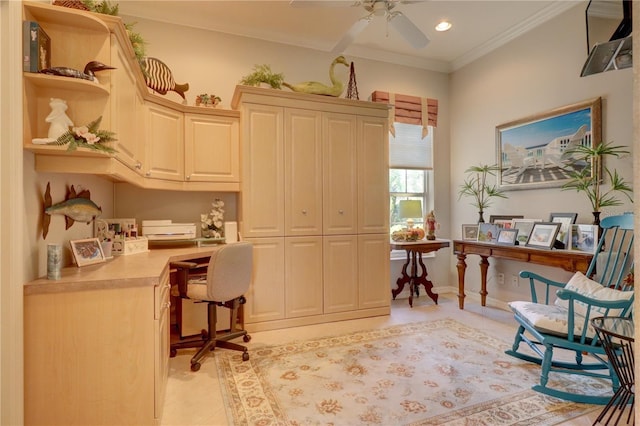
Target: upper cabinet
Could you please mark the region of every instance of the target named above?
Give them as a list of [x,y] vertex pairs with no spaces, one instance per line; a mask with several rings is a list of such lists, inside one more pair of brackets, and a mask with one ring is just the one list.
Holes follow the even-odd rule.
[[[24,20],[37,21],[51,38],[51,66],[71,68],[82,71],[89,61],[98,61],[116,68],[95,73],[98,81],[23,72],[24,90],[24,148],[34,152],[36,170],[42,172],[79,173],[99,175],[112,180],[128,182],[141,187],[153,189],[236,192],[240,190],[239,155],[239,112],[214,108],[194,107],[179,104],[149,92],[121,18],[37,2],[23,2]],[[113,131],[117,140],[110,143],[117,152],[113,154],[81,148],[69,153],[67,147],[32,143],[33,138],[47,138],[50,124],[45,120],[52,110],[49,105],[51,97],[66,100],[68,108],[66,113],[75,126],[84,126],[101,116],[100,129]]]

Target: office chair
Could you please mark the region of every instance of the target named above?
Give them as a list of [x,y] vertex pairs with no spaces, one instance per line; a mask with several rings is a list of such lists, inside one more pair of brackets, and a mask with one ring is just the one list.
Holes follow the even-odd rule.
[[[229,341],[242,336],[245,343],[249,341],[250,337],[245,330],[237,328],[238,324],[238,310],[241,304],[245,303],[244,293],[248,290],[252,275],[253,257],[253,251],[252,244],[248,242],[239,242],[223,245],[211,255],[204,277],[200,264],[192,262],[172,262],[171,267],[176,269],[176,279],[180,297],[208,303],[208,330],[199,337],[193,340],[179,342],[171,345],[170,356],[174,358],[178,349],[198,347],[200,348],[191,360],[191,370],[197,372],[200,368],[202,358],[217,347],[225,348],[243,352],[242,357],[244,362],[250,358],[246,347]],[[229,333],[218,335],[216,331],[217,313],[217,306],[221,306],[231,309],[231,317]]]

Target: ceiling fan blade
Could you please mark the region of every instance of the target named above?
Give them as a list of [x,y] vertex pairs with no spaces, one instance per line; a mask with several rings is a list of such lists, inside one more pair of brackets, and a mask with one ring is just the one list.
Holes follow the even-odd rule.
[[289,3],[290,6],[298,8],[315,7],[346,7],[359,6],[361,3],[361,1],[353,0],[290,0]]
[[366,26],[371,22],[372,15],[368,15],[355,22],[338,43],[334,47],[331,51],[331,53],[342,53],[346,47],[352,43],[360,32],[362,32]]
[[409,42],[410,45],[416,49],[420,49],[426,47],[430,41],[426,35],[401,12],[392,12],[389,16],[389,22],[398,33]]

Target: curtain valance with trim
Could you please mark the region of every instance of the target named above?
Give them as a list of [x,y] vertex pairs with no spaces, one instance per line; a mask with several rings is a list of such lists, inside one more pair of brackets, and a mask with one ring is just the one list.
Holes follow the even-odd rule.
[[387,103],[391,105],[389,113],[390,131],[395,136],[395,130],[392,123],[397,122],[421,125],[424,138],[428,133],[428,126],[437,127],[438,100],[429,98],[422,98],[414,96],[398,94],[380,91],[374,91],[371,96],[371,101],[376,102]]

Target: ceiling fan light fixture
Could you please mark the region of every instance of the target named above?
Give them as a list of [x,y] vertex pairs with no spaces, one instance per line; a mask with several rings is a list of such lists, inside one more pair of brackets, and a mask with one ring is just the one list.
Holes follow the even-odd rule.
[[448,31],[450,28],[451,30],[452,25],[451,23],[445,20],[443,20],[435,26],[435,30],[441,32]]

